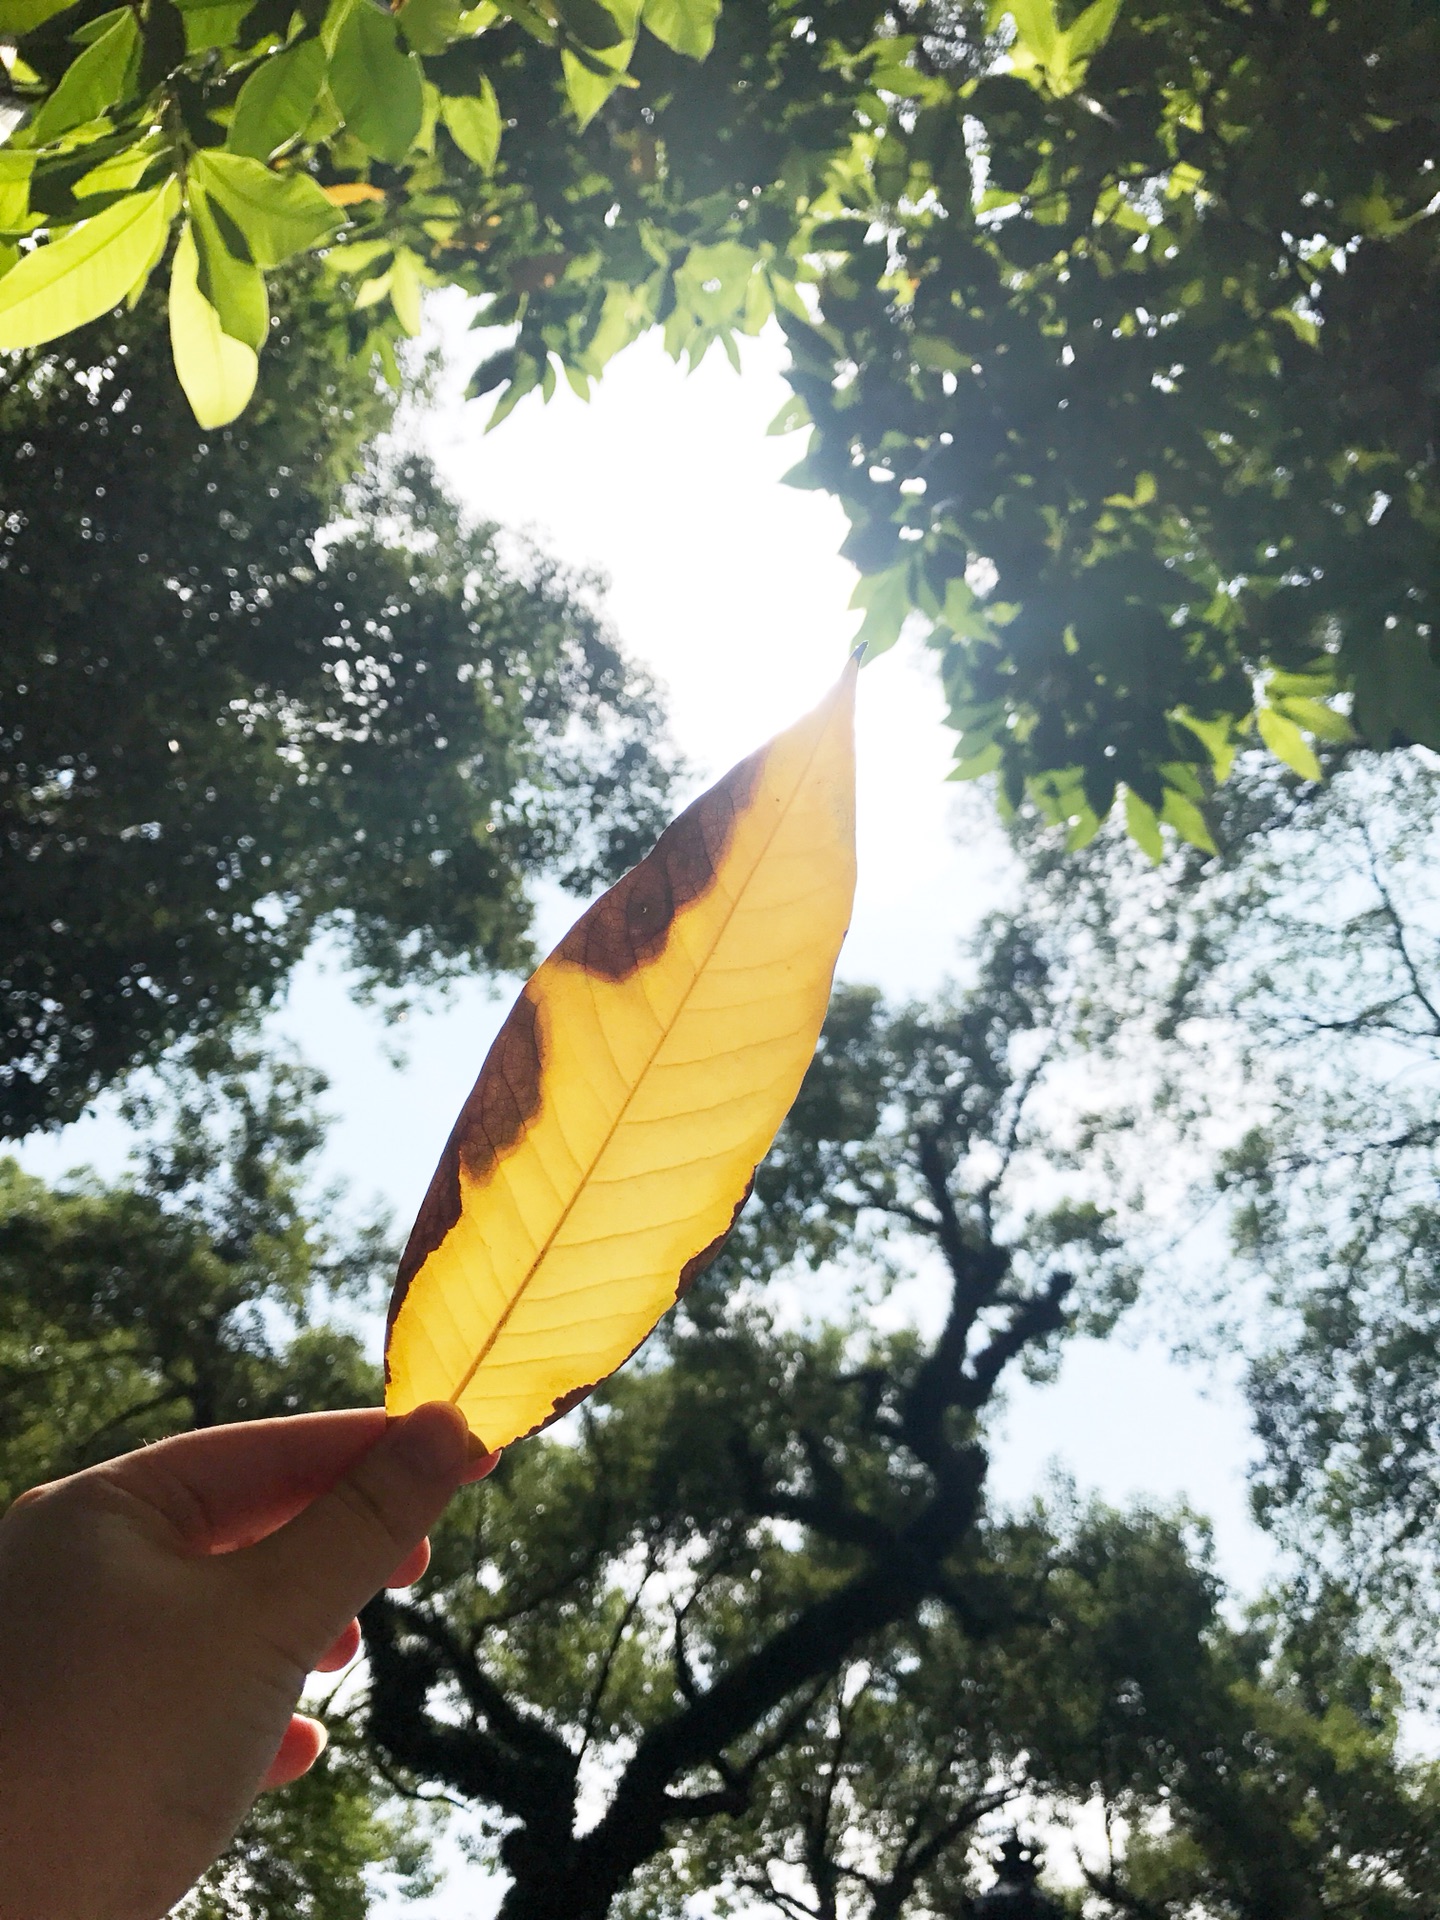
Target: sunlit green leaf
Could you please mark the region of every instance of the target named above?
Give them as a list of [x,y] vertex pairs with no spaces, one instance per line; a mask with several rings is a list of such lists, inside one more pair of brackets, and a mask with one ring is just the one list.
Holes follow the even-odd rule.
[[1217,850],[1209,828],[1199,807],[1192,801],[1172,788],[1167,788],[1160,817],[1163,822],[1172,826],[1181,838],[1203,851],[1214,855]]
[[241,89],[225,144],[230,151],[262,161],[306,128],[325,77],[326,57],[319,39],[307,39],[259,63]]
[[1060,30],[1055,17],[1054,0],[1006,0],[1006,4],[995,10],[997,14],[1009,13],[1015,24],[1018,45],[1042,66],[1049,64],[1059,40]]
[[437,54],[462,33],[461,10],[457,0],[405,0],[396,15],[397,23],[408,45],[418,54]]
[[328,76],[330,91],[350,133],[380,159],[398,163],[409,152],[420,131],[424,113],[423,77],[417,57],[400,50],[394,19],[371,6],[368,0],[356,0],[342,23],[331,56]]
[[617,87],[627,84],[626,68],[633,49],[633,42],[625,41],[618,47],[604,54],[587,53],[583,59],[569,48],[562,50],[561,62],[567,97],[580,129],[586,127]]
[[28,215],[30,182],[37,155],[31,152],[0,147],[0,231],[10,231],[22,226]]
[[865,609],[865,617],[854,637],[853,645],[864,647],[867,661],[885,652],[898,640],[905,620],[912,609],[908,580],[908,566],[900,565],[877,575],[861,577],[849,602],[852,607]]
[[492,172],[496,164],[502,132],[502,119],[495,91],[488,76],[482,76],[478,96],[442,97],[440,110],[443,123],[461,151],[487,173]]
[[247,14],[253,11],[253,0],[198,0],[173,0],[183,22],[186,55],[235,45]]
[[251,398],[258,371],[257,355],[250,347],[223,331],[219,315],[198,289],[198,260],[190,223],[185,224],[172,261],[169,306],[169,327],[176,373],[199,424],[205,428],[217,428],[236,418]]
[[811,424],[811,418],[808,407],[799,395],[792,395],[783,404],[769,424],[766,430],[768,436],[782,436]]
[[157,141],[147,139],[135,146],[124,148],[102,160],[76,181],[72,190],[77,198],[130,191],[138,186],[142,177],[161,150]]
[[998,743],[991,740],[973,747],[968,737],[962,743],[957,760],[946,776],[949,781],[963,782],[978,778],[996,769],[1001,764],[1002,752]]
[[39,109],[29,127],[30,137],[38,144],[48,142],[64,131],[98,117],[125,96],[133,79],[141,41],[136,14],[126,6],[107,16],[109,23],[71,63],[55,90]]
[[1317,738],[1331,744],[1345,744],[1356,739],[1355,731],[1346,716],[1320,700],[1302,696],[1275,698],[1273,681],[1269,689],[1274,709]]
[[0,349],[10,350],[42,344],[94,319],[116,307],[148,270],[175,206],[175,184],[170,181],[116,203],[28,254],[0,280]]
[[659,39],[674,50],[697,60],[703,60],[712,49],[721,0],[646,0],[642,15],[645,26]]
[[1072,62],[1087,60],[1108,38],[1114,26],[1122,0],[1093,0],[1091,4],[1072,22],[1065,35],[1069,55]]
[[1127,789],[1124,798],[1126,824],[1131,839],[1157,864],[1163,859],[1164,844],[1157,816],[1153,808],[1132,790]]
[[222,231],[210,201],[197,182],[192,182],[190,197],[191,241],[197,256],[198,285],[202,298],[218,312],[220,325],[231,338],[243,342],[258,353],[268,334],[269,310],[263,272],[249,259],[238,256]]
[[422,284],[420,263],[416,255],[408,248],[400,247],[396,251],[389,278],[389,291],[392,308],[403,330],[412,337],[417,336],[421,329],[421,300]]
[[1211,721],[1199,720],[1183,708],[1177,709],[1173,717],[1198,738],[1208,751],[1216,780],[1223,782],[1229,776],[1237,750],[1233,722],[1227,717]]
[[1322,771],[1313,750],[1306,741],[1298,726],[1269,706],[1257,709],[1256,720],[1261,737],[1276,756],[1305,779],[1319,781],[1322,777]]
[[253,158],[212,148],[195,156],[192,171],[200,186],[231,219],[243,235],[256,266],[272,268],[324,240],[342,224],[343,217],[309,176],[302,173],[276,173]]
[[0,36],[20,39],[33,32],[47,20],[74,4],[74,0],[0,0]]

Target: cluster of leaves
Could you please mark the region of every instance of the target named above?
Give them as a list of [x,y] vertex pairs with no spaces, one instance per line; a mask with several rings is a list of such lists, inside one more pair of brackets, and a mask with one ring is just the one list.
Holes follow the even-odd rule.
[[[1440,907],[1432,879],[1440,820],[1440,775],[1428,751],[1344,755],[1320,790],[1252,754],[1215,799],[1219,861],[1178,853],[1152,873],[1111,829],[1078,859],[1041,838],[1030,846],[1030,883],[1088,985],[1090,1032],[1125,1069],[1126,1096],[1147,1169],[1136,1175],[1133,1145],[1116,1148],[1146,1200],[1152,1241],[1177,1246],[1170,1285],[1191,1303],[1183,1335],[1238,1354],[1260,1449],[1252,1486],[1257,1515],[1316,1580],[1337,1582],[1392,1634],[1414,1684],[1431,1689],[1440,1579],[1433,1524],[1440,1487],[1440,1240],[1435,1201],[1440,1145],[1435,1109],[1440,1055]],[[1194,1186],[1169,1184],[1164,1211],[1153,1165],[1162,1138]],[[1130,1217],[1122,1230],[1136,1239],[1147,1230]]]
[[822,235],[834,252],[814,327],[791,327],[796,385],[816,428],[799,478],[837,491],[854,523],[848,550],[865,571],[866,636],[888,645],[911,610],[928,618],[961,747],[959,778],[998,769],[1007,802],[1030,796],[1083,842],[1123,788],[1131,831],[1158,856],[1160,820],[1208,848],[1207,786],[1254,737],[1311,778],[1319,771],[1307,737],[1345,739],[1347,724],[1325,703],[1340,688],[1354,690],[1356,723],[1373,739],[1436,738],[1439,681],[1431,664],[1437,495],[1431,431],[1438,338],[1429,317],[1437,268],[1431,87],[1440,49],[1434,12],[1422,6],[1154,4],[1086,11],[1063,35],[1047,5],[1017,10],[1019,58],[997,73],[972,28],[955,48],[917,41],[939,70],[880,125],[850,206]]
[[100,0],[5,0],[0,15],[11,101],[22,117],[0,154],[0,348],[38,346],[137,298],[170,252],[168,314],[176,371],[202,425],[223,425],[247,406],[270,325],[265,273],[332,239],[347,222],[361,230],[342,255],[347,270],[371,270],[354,295],[362,338],[393,367],[393,337],[418,331],[420,290],[432,277],[420,253],[386,222],[382,237],[365,235],[363,212],[397,198],[430,241],[453,242],[462,209],[445,195],[447,165],[458,159],[482,177],[494,172],[505,112],[477,51],[481,35],[511,21],[545,51],[578,113],[591,112],[621,80],[640,28],[695,56],[707,49],[716,0],[562,0],[502,9],[490,1],[412,0],[392,11],[366,0],[218,0],[151,0],[110,9]]
[[[998,770],[1007,805],[1028,794],[1083,840],[1122,794],[1130,827],[1154,853],[1164,824],[1202,847],[1210,842],[1209,787],[1253,739],[1313,776],[1317,746],[1346,736],[1342,692],[1369,740],[1440,739],[1440,674],[1433,665],[1436,339],[1433,113],[1440,33],[1426,0],[1132,0],[1018,5],[732,0],[728,7],[627,7],[457,12],[420,0],[387,15],[354,3],[318,18],[186,9],[195,52],[145,70],[155,150],[131,186],[113,182],[141,153],[111,107],[63,132],[45,120],[83,65],[178,33],[176,8],[95,17],[84,0],[22,34],[18,56],[44,104],[3,150],[23,228],[68,236],[33,248],[0,284],[0,341],[10,312],[74,323],[59,286],[119,297],[103,275],[58,273],[100,220],[123,225],[138,276],[183,191],[189,226],[172,264],[180,308],[233,370],[264,332],[259,267],[302,244],[327,247],[355,347],[382,350],[416,319],[423,284],[459,285],[513,338],[477,371],[473,391],[502,389],[499,412],[565,376],[582,393],[614,353],[654,325],[691,360],[778,317],[791,338],[795,398],[779,425],[813,427],[797,480],[834,490],[850,514],[867,643],[888,645],[913,613],[930,627],[960,741],[959,774]],[[335,77],[367,35],[377,44],[374,86]],[[117,158],[73,161],[97,129]]]
[[1433,11],[1418,0],[1271,5],[1158,0],[1060,13],[1053,5],[782,8],[731,0],[703,67],[646,44],[631,65],[638,89],[616,93],[580,137],[535,150],[538,103],[509,138],[494,240],[461,277],[514,339],[476,372],[473,392],[502,388],[499,412],[566,375],[580,391],[639,331],[660,324],[671,352],[691,358],[778,318],[791,343],[793,399],[776,426],[812,426],[797,482],[832,489],[847,509],[867,645],[888,646],[912,613],[929,625],[961,744],[957,773],[999,772],[1007,805],[1028,794],[1083,841],[1122,793],[1129,828],[1156,854],[1163,824],[1203,848],[1213,841],[1208,794],[1242,747],[1256,742],[1313,779],[1319,749],[1349,739],[1440,739],[1440,676],[1432,665],[1435,530],[1436,236],[1432,101],[1440,51]]
[[595,586],[465,520],[426,465],[375,445],[391,411],[365,369],[340,363],[300,327],[277,336],[258,398],[241,426],[207,435],[175,392],[151,315],[144,312],[77,340],[74,354],[18,357],[0,375],[0,576],[7,610],[0,731],[0,823],[8,879],[0,905],[0,1134],[71,1119],[97,1090],[168,1042],[276,990],[319,926],[334,924],[371,980],[414,988],[461,969],[525,964],[531,875],[546,868],[579,893],[630,865],[662,821],[668,775],[656,702],[600,617]]

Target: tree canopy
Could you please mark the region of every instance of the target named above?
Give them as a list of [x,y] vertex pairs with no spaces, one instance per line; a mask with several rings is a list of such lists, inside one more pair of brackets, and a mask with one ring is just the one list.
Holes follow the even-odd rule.
[[[614,353],[654,324],[690,358],[778,316],[791,342],[796,399],[783,424],[812,426],[799,480],[834,490],[849,512],[868,643],[885,646],[912,612],[930,625],[967,774],[997,768],[1008,802],[1028,792],[1083,839],[1122,792],[1131,830],[1155,847],[1161,821],[1207,845],[1207,792],[1248,738],[1312,773],[1315,747],[1355,726],[1373,743],[1440,739],[1434,643],[1436,276],[1433,112],[1440,29],[1426,0],[1098,0],[1088,8],[940,6],[706,4],[451,10],[418,0],[390,15],[353,0],[318,9],[178,10],[153,0],[141,26],[90,1],[11,0],[16,100],[34,111],[5,148],[12,232],[25,255],[0,282],[0,342],[72,325],[70,282],[113,300],[103,274],[66,276],[61,249],[121,245],[132,280],[155,264],[182,196],[191,235],[173,261],[191,315],[210,298],[233,346],[262,339],[258,273],[290,249],[324,246],[362,352],[415,328],[422,284],[458,284],[514,339],[475,376],[506,408],[563,374],[582,390]],[[361,41],[391,80],[361,85]]]
[[1124,1074],[1117,1138],[1136,1128],[1148,1162],[1163,1139],[1191,1177],[1162,1187],[1145,1177],[1147,1224],[1128,1214],[1115,1229],[1140,1244],[1181,1246],[1170,1266],[1184,1340],[1215,1342],[1237,1355],[1259,1445],[1252,1486],[1257,1516],[1307,1567],[1317,1590],[1335,1582],[1402,1651],[1410,1683],[1432,1693],[1440,1578],[1433,1521],[1440,1484],[1440,1294],[1436,1210],[1436,1076],[1440,1053],[1440,907],[1432,879],[1440,820],[1440,775],[1422,748],[1398,755],[1347,754],[1318,791],[1251,758],[1217,799],[1218,862],[1172,856],[1168,871],[1148,875],[1111,833],[1096,840],[1078,865],[1043,849],[1032,862],[1031,888],[1050,903],[1056,935],[1088,982],[1093,1030]]
[[276,336],[256,402],[236,428],[201,430],[172,386],[152,314],[146,311],[57,352],[12,360],[0,382],[0,584],[7,612],[0,658],[0,821],[7,881],[0,893],[0,1134],[72,1119],[95,1092],[169,1042],[273,994],[319,928],[332,927],[371,982],[415,989],[459,970],[523,965],[533,876],[546,871],[581,893],[632,863],[658,827],[669,777],[657,704],[603,621],[594,586],[514,541],[502,556],[494,529],[469,525],[424,462],[377,440],[391,412],[365,369],[340,363],[300,327]]
[[[1266,1920],[1273,1914],[1423,1920],[1436,1903],[1436,1775],[1399,1737],[1400,1686],[1366,1630],[1362,1594],[1301,1579],[1241,1614],[1216,1580],[1204,1523],[1182,1510],[1116,1512],[1063,1491],[1008,1511],[985,1485],[996,1391],[1019,1364],[1043,1376],[1070,1331],[1102,1331],[1134,1290],[1124,1211],[1094,1206],[1089,1145],[1067,1156],[1054,1102],[1096,1016],[1084,970],[1047,963],[1047,934],[1001,921],[975,956],[973,985],[933,1005],[897,1009],[858,987],[839,994],[813,1070],[730,1246],[648,1350],[557,1430],[520,1445],[450,1510],[424,1591],[379,1599],[366,1613],[367,1659],[328,1701],[333,1748],[308,1786],[267,1799],[186,1911],[186,1920],[361,1920],[372,1871],[423,1872],[426,1802],[449,1806],[469,1844],[508,1878],[504,1913],[678,1919],[701,1890],[722,1911],[792,1920],[927,1920],[971,1910],[1002,1822],[1040,1823],[1056,1836],[1082,1817],[1109,1837],[1085,1848],[1084,1910],[1095,1920]],[[9,1167],[0,1182],[0,1492],[198,1422],[352,1402],[374,1390],[355,1327],[389,1260],[384,1232],[315,1192],[308,1173],[323,1133],[315,1075],[242,1032],[195,1043],[131,1094],[138,1157],[128,1179],[46,1185]]]

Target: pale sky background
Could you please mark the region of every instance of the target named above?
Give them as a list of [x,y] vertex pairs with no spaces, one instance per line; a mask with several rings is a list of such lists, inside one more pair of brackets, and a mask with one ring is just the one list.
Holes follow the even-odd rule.
[[[417,429],[473,513],[528,531],[562,559],[609,576],[608,612],[626,645],[667,688],[674,736],[701,776],[711,778],[818,699],[843,664],[859,617],[846,609],[855,574],[838,556],[846,522],[829,497],[783,487],[781,477],[803,451],[803,436],[766,438],[766,427],[786,397],[778,337],[748,343],[740,377],[717,355],[689,377],[648,340],[616,361],[587,407],[563,387],[548,408],[531,396],[490,436],[482,432],[491,402],[464,403],[463,379],[488,350],[482,338],[464,332],[460,304],[446,295],[432,309],[454,369],[447,393]],[[919,649],[900,648],[862,674],[859,707],[859,896],[840,973],[902,995],[931,993],[956,966],[957,943],[1006,883],[1003,845],[943,779],[952,754],[938,690]],[[990,1482],[1003,1498],[1021,1499],[1039,1486],[1053,1460],[1110,1500],[1185,1498],[1214,1520],[1221,1571],[1241,1590],[1254,1591],[1271,1563],[1268,1545],[1248,1517],[1242,1477],[1250,1445],[1239,1397],[1224,1382],[1174,1364],[1154,1339],[1131,1342],[1075,1343],[1055,1385],[1012,1392]],[[301,968],[279,1021],[330,1076],[335,1125],[326,1171],[347,1178],[358,1201],[382,1195],[403,1227],[414,1212],[452,1121],[509,1000],[474,987],[390,1030],[347,1000],[339,973],[317,960]],[[23,1150],[24,1164],[50,1178],[86,1160],[114,1173],[124,1150],[119,1127],[102,1113]],[[477,1869],[458,1866],[440,1895],[403,1908],[411,1920],[485,1920],[494,1900]],[[557,939],[577,907],[547,896],[541,940]]]

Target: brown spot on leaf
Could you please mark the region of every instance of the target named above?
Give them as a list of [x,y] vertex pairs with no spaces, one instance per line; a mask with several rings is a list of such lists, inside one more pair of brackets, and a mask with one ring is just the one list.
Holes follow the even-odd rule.
[[676,913],[708,891],[731,840],[737,819],[753,798],[767,749],[762,749],[742,761],[687,808],[665,830],[651,853],[592,905],[557,948],[555,957],[611,981],[624,979],[662,952]]
[[462,1202],[459,1174],[462,1166],[471,1180],[481,1180],[509,1148],[516,1144],[539,1109],[542,1060],[535,1003],[526,988],[519,996],[491,1046],[475,1084],[456,1121],[418,1213],[400,1261],[387,1315],[386,1375],[389,1379],[388,1337],[413,1278],[459,1220]]

